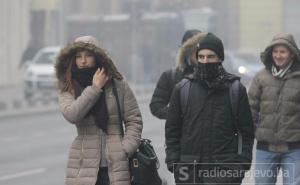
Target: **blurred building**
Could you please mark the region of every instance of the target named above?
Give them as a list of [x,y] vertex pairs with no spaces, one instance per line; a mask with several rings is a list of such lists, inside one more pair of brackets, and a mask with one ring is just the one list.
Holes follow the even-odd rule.
[[0,49],[0,56],[2,60],[0,64],[0,85],[16,84],[20,81],[18,67],[19,63],[30,60],[37,50],[45,46],[64,45],[80,35],[95,35],[111,55],[126,78],[135,83],[156,82],[160,74],[166,69],[174,66],[176,54],[183,34],[185,30],[195,28],[204,31],[210,31],[216,33],[223,41],[226,49],[246,52],[259,53],[268,43],[275,34],[282,31],[291,32],[299,45],[300,37],[300,24],[298,24],[300,1],[294,0],[250,0],[154,0],[42,0],[0,0],[0,24],[4,25],[0,31],[0,38],[2,42]]
[[215,33],[222,39],[224,46],[227,50],[236,50],[240,47],[239,43],[240,37],[240,33],[239,35],[240,29],[239,30],[240,25],[239,18],[240,11],[239,6],[240,0],[214,0],[211,2],[211,6],[215,12],[215,29],[212,31]]
[[300,46],[300,26],[299,22],[300,14],[300,1],[296,0],[284,0],[282,8],[283,8],[282,19],[282,26],[283,31],[288,32],[292,32],[295,37],[295,39],[298,45],[299,48]]
[[22,53],[26,46],[29,39],[29,20],[30,0],[0,0],[0,22],[1,26],[0,33],[0,42],[1,40],[0,49],[0,86],[4,86],[16,84],[20,81],[21,76],[18,70],[18,68],[21,58]]
[[162,71],[175,65],[175,58],[177,49],[181,39],[181,34],[183,34],[183,27],[182,20],[179,15],[175,12],[167,10],[163,11],[156,11],[152,10],[151,1],[130,0],[114,1],[105,1],[106,3],[99,1],[92,1],[88,4],[84,1],[78,0],[76,6],[72,0],[67,0],[64,5],[65,9],[65,38],[67,42],[81,35],[93,35],[99,39],[102,45],[109,53],[116,63],[120,70],[130,82],[136,83],[155,82]]
[[31,3],[31,23],[30,27],[31,37],[31,44],[35,45],[39,48],[47,46],[51,46],[56,45],[59,43],[59,38],[60,40],[59,34],[60,34],[58,30],[59,26],[59,1],[57,0],[32,0]]
[[282,26],[283,20],[283,0],[272,1],[274,0],[263,0],[265,1],[257,0],[250,0],[252,1],[244,0],[240,0],[240,19],[239,23],[240,27],[240,49],[246,51],[252,51],[257,52],[262,51],[265,47],[270,41],[273,36],[283,30],[283,24]]
[[300,1],[294,0],[279,0],[275,1],[271,0],[266,0],[262,1],[258,0],[240,0],[240,19],[239,23],[240,27],[240,50],[246,52],[251,52],[258,53],[263,50],[270,41],[274,35],[280,32],[289,32],[293,34],[299,45],[300,41],[300,26],[299,22],[300,12]]

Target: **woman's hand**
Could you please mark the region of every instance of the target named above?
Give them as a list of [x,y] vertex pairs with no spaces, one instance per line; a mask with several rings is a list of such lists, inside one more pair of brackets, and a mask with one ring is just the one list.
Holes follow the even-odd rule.
[[101,71],[99,67],[93,76],[93,79],[92,84],[98,88],[102,88],[106,83],[108,79],[108,77],[105,72],[105,69],[103,68],[102,67]]

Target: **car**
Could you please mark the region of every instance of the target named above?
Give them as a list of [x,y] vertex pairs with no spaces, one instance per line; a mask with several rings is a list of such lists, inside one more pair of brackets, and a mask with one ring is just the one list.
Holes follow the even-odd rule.
[[23,80],[24,84],[24,96],[26,100],[32,101],[39,100],[52,99],[56,97],[55,94],[56,86],[55,73],[54,66],[55,60],[61,48],[62,47],[56,46],[51,47],[46,47],[39,50],[34,57],[32,61],[26,61],[24,68],[24,76]]
[[256,61],[250,61],[245,59],[241,57],[236,53],[232,51],[225,51],[225,59],[223,63],[224,68],[230,73],[234,74],[240,77],[241,77],[241,82],[248,88],[254,76],[259,70],[263,68],[263,66],[261,62],[254,60]]

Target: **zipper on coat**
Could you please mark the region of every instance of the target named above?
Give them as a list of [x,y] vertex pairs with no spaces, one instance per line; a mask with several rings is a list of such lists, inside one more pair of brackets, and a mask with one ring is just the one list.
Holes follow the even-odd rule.
[[[278,97],[276,105],[276,110],[275,112],[277,117],[279,115],[278,112],[279,111],[282,93],[282,89],[285,84],[285,80],[282,80],[280,83],[278,94]],[[277,118],[276,120],[275,129],[275,133],[279,132],[278,131],[279,124],[279,120]]]
[[95,185],[97,183],[99,170],[100,170],[100,166],[102,157],[102,149],[101,151],[102,147],[102,135],[99,134],[100,139],[100,143],[99,156],[99,164],[97,168],[97,171],[95,179]]
[[[213,129],[214,125],[213,124],[213,116],[210,116],[210,122],[209,133],[210,137],[209,142],[209,163],[213,162],[212,155],[212,147],[214,138]],[[209,97],[213,94],[214,90],[209,90],[206,97],[206,100],[208,100]],[[210,109],[209,115],[212,115],[212,107],[213,101],[210,105],[209,109]],[[208,102],[206,101],[205,101],[206,104]],[[203,145],[202,148],[203,150]]]

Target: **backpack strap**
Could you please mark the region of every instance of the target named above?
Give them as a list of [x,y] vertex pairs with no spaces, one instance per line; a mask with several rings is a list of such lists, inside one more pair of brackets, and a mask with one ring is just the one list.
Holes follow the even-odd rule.
[[239,80],[234,80],[229,87],[230,102],[231,102],[232,111],[234,119],[234,123],[236,134],[238,138],[238,154],[240,155],[242,152],[242,135],[240,131],[238,126],[239,120],[238,112],[239,108]]
[[187,110],[187,105],[189,96],[189,92],[191,84],[191,81],[189,79],[185,78],[183,79],[179,82],[180,86],[180,99],[181,107],[182,115],[181,113],[182,117],[183,117]]

